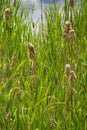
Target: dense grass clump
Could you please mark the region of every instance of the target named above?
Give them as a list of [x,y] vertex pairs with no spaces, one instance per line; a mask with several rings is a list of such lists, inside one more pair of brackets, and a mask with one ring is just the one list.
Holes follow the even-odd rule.
[[16,0],[11,5],[9,0],[0,0],[0,7],[1,11],[0,16],[0,74],[0,127],[1,130],[72,130],[87,130],[87,75],[87,4],[86,0],[82,0],[78,3],[71,1],[65,0],[65,5],[61,12],[57,4],[51,5],[47,8],[45,10],[46,21],[45,25],[39,24],[37,33],[36,23],[32,22],[32,18],[28,20],[28,11],[22,9],[22,5],[20,5],[20,0],[18,3]]

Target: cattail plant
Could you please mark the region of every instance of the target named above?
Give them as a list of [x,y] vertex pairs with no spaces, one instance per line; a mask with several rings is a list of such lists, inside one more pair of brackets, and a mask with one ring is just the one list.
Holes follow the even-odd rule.
[[65,102],[67,100],[69,91],[70,82],[70,78],[71,68],[70,64],[66,64],[65,66],[65,70],[66,80],[64,81],[66,81],[65,85],[66,83],[65,90]]
[[76,75],[74,71],[71,70],[71,68],[70,64],[66,64],[65,67],[66,77],[67,75],[68,81],[65,82],[68,82],[69,80],[69,84],[67,85],[72,85],[76,79]]
[[29,51],[29,57],[32,62],[33,72],[34,75],[36,72],[36,66],[35,59],[36,57],[34,45],[30,43],[29,44],[28,42],[27,47]]
[[7,122],[10,123],[12,122],[11,113],[9,111],[7,114]]
[[64,111],[64,129],[67,129],[66,120],[67,113],[69,110],[69,83],[70,85],[69,81],[71,68],[70,64],[66,64],[65,67],[65,77],[64,81],[65,79],[64,86],[64,100],[65,104]]
[[70,80],[71,84],[75,82],[74,81],[76,80],[76,75],[74,71],[70,71]]
[[66,64],[65,67],[66,75],[69,77],[71,71],[71,67],[70,64]]
[[69,31],[71,30],[71,26],[69,21],[66,21],[63,31],[63,38],[66,38],[64,39],[68,38]]
[[36,59],[35,58],[35,52],[34,45],[30,43],[28,43],[27,46],[29,50],[29,58],[32,60]]
[[[71,68],[70,64],[66,64],[65,66],[66,78],[66,84],[64,92],[65,98],[66,107],[65,108],[65,112],[66,114],[69,110],[71,114],[71,120],[72,120],[73,116],[72,112],[73,114],[73,88],[74,82],[76,78],[75,72],[71,70]],[[71,121],[71,125],[72,125],[72,121]]]
[[11,12],[10,8],[7,8],[5,11],[5,19],[7,22],[10,18]]
[[68,35],[69,41],[73,42],[75,39],[75,32],[72,28],[69,32],[69,37]]
[[76,75],[74,71],[71,70],[70,73],[70,101],[71,113],[71,119],[73,119],[73,97],[74,99],[73,90],[74,86],[73,86],[76,79]]
[[69,93],[70,87],[69,88],[70,84],[70,76],[71,68],[70,64],[66,64],[65,67],[65,73],[66,77],[65,81],[64,94],[65,101],[66,105],[66,109],[69,107],[67,107],[69,104],[69,95],[70,91]]
[[66,21],[63,31],[63,38],[67,39],[71,42],[73,42],[75,39],[75,31],[73,30],[69,21]]
[[73,8],[75,3],[74,4],[74,0],[69,0],[69,6]]

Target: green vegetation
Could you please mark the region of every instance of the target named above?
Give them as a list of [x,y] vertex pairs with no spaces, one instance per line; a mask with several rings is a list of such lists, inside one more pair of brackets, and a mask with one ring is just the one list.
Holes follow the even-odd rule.
[[81,0],[80,3],[73,5],[67,2],[69,0],[65,0],[65,7],[60,13],[58,5],[54,4],[53,6],[50,5],[49,9],[45,9],[46,21],[45,25],[40,24],[38,34],[37,29],[35,22],[34,24],[30,19],[28,22],[28,11],[20,9],[20,2],[16,2],[11,6],[9,0],[0,0],[0,62],[0,129],[3,130],[87,130],[87,4],[86,0]]

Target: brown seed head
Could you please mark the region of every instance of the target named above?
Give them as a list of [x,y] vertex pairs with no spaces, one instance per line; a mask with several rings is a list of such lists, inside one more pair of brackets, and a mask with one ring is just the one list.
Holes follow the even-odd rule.
[[71,26],[69,21],[66,21],[63,32],[63,36],[64,38],[68,38],[69,30],[71,30]]
[[7,120],[9,124],[12,120],[11,115],[11,114],[9,111],[7,114]]
[[74,41],[75,37],[75,32],[72,28],[69,32],[69,39],[70,41]]
[[62,34],[63,38],[67,39],[68,38],[68,34],[65,32],[63,32],[63,36]]
[[72,29],[68,32],[71,34],[74,34],[75,31]]
[[27,46],[29,50],[29,55],[31,60],[34,60],[35,58],[35,51],[34,46],[30,43],[28,43]]
[[70,80],[72,84],[75,80],[76,78],[76,75],[74,71],[70,71]]
[[67,28],[70,28],[70,21],[66,21],[65,25],[66,25]]
[[10,8],[7,8],[5,11],[5,20],[8,21],[10,17],[10,12],[11,14]]
[[66,75],[69,76],[70,76],[71,67],[70,64],[66,64],[65,67]]
[[34,45],[30,43],[28,43],[27,46],[29,50],[33,50],[34,49]]
[[70,29],[71,28],[68,28],[65,24],[64,28],[64,32],[68,34]]

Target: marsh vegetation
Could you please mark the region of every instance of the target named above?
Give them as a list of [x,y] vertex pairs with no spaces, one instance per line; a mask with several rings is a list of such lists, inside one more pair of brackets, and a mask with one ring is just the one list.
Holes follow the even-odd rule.
[[39,23],[37,33],[37,26],[38,20],[35,24],[32,19],[26,20],[28,18],[29,12],[20,9],[20,1],[14,0],[14,4],[10,5],[10,0],[0,0],[0,55],[0,129],[3,130],[72,130],[87,130],[87,4],[86,0],[82,0],[77,4],[71,0],[65,0],[65,4],[64,8],[60,11],[58,5],[56,4],[45,9],[45,14],[46,20],[45,24]]

